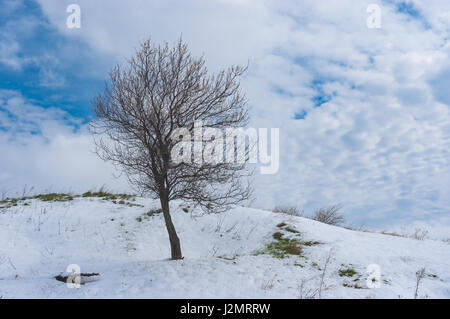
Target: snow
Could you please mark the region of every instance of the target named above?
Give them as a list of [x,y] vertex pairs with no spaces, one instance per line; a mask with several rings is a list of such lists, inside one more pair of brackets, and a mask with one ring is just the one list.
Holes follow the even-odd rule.
[[[162,214],[145,215],[150,209],[159,208],[158,201],[137,197],[135,201],[125,201],[132,206],[98,198],[78,198],[65,202],[43,202],[36,199],[28,200],[28,207],[20,203],[16,206],[0,210],[0,297],[5,298],[298,298],[307,296],[319,287],[321,274],[327,257],[331,249],[331,258],[325,273],[321,298],[413,298],[416,282],[416,271],[425,266],[426,274],[419,286],[419,298],[450,298],[450,244],[436,240],[418,240],[374,233],[356,231],[324,224],[309,219],[245,207],[237,207],[225,213],[216,215],[202,215],[199,210],[191,208],[185,213],[186,204],[179,202],[171,203],[172,218],[180,236],[184,260],[169,261],[170,248]],[[302,256],[290,255],[282,259],[266,254],[254,254],[275,240],[271,235],[280,230],[287,237],[321,242],[317,245],[303,246]],[[101,273],[98,278],[77,288],[69,288],[65,283],[55,280],[55,276],[65,272],[70,264],[79,265],[81,273]],[[366,267],[375,263],[381,268],[380,288],[368,288]],[[339,269],[354,269],[357,274],[351,277],[339,276]],[[283,222],[300,233],[292,233],[276,226]]]

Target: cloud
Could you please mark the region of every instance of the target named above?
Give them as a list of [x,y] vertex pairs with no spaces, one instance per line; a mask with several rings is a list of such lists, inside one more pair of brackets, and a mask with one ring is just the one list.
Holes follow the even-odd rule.
[[[249,71],[242,84],[249,98],[252,109],[252,127],[280,127],[280,172],[276,175],[257,177],[257,205],[265,208],[281,204],[299,205],[309,211],[322,206],[338,203],[343,204],[348,218],[360,224],[373,225],[408,222],[426,217],[432,219],[448,214],[450,186],[450,120],[448,90],[446,84],[449,52],[450,6],[439,1],[408,1],[380,1],[382,28],[369,30],[366,25],[368,1],[329,1],[325,4],[317,1],[125,1],[78,1],[82,13],[81,29],[68,29],[65,24],[66,8],[70,1],[39,0],[43,10],[54,27],[67,38],[85,41],[95,54],[115,55],[119,60],[129,56],[140,40],[151,36],[156,42],[176,40],[182,33],[195,55],[204,54],[212,71],[233,64],[249,64]],[[70,133],[73,139],[85,146],[82,133]],[[81,160],[84,152],[71,154]]]
[[111,166],[98,159],[93,152],[92,139],[82,121],[72,117],[64,111],[54,108],[44,108],[26,100],[19,92],[0,90],[0,155],[0,191],[7,191],[10,196],[15,194],[25,186],[34,187],[36,192],[49,191],[75,191],[80,192],[89,189],[99,187],[105,184],[114,189],[122,190],[127,188],[124,179],[115,179],[113,174],[118,174]]

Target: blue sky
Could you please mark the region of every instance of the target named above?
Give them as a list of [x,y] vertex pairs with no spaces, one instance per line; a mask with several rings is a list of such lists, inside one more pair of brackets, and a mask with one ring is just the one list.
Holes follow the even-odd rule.
[[[0,80],[3,89],[19,91],[25,97],[44,107],[57,107],[65,110],[71,115],[78,117],[91,116],[92,114],[90,102],[93,96],[102,89],[110,67],[115,61],[107,56],[99,55],[86,44],[82,39],[64,36],[51,24],[38,3],[32,1],[16,2],[16,6],[1,12],[0,19],[0,28],[10,36],[20,47],[14,58],[20,62],[17,67],[7,63],[0,64]],[[93,68],[97,72],[92,72]]]
[[[90,101],[103,87],[110,69],[131,55],[141,40],[151,37],[155,42],[175,41],[181,33],[195,55],[204,55],[211,73],[233,64],[249,64],[249,70],[242,82],[252,109],[252,127],[280,127],[280,171],[276,176],[256,176],[257,207],[269,208],[278,205],[295,205],[308,211],[327,205],[343,204],[348,219],[355,223],[376,226],[423,222],[449,226],[450,188],[450,101],[448,86],[450,75],[449,51],[450,5],[442,1],[379,1],[381,12],[381,29],[371,29],[366,26],[367,6],[374,1],[260,1],[244,0],[220,1],[108,1],[4,0],[0,18],[0,152],[10,155],[1,157],[0,188],[15,193],[26,184],[41,189],[80,191],[105,184],[117,189],[127,189],[124,178],[113,178],[114,168],[98,160],[92,153],[93,146],[84,120],[93,116]],[[66,7],[73,2],[81,6],[81,29],[68,29]]]

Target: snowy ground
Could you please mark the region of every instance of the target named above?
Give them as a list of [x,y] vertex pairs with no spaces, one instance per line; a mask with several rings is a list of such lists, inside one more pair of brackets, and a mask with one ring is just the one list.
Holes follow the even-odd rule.
[[[184,260],[172,261],[167,259],[170,255],[168,238],[161,214],[145,215],[150,209],[159,207],[157,201],[139,198],[122,202],[92,198],[77,198],[64,202],[44,202],[34,199],[19,203],[13,207],[0,209],[0,297],[5,298],[297,298],[311,296],[318,287],[327,255],[332,248],[331,259],[325,273],[322,298],[413,298],[416,283],[415,272],[425,266],[426,274],[419,286],[419,298],[450,298],[450,244],[435,240],[417,240],[373,233],[359,232],[331,226],[303,218],[249,208],[239,207],[223,214],[204,216],[178,202],[171,205],[174,222],[181,240]],[[277,230],[286,238],[296,238],[303,243],[316,240],[321,244],[303,245],[301,255],[287,255],[279,259],[267,253],[266,245],[277,240],[272,237]],[[79,289],[70,289],[63,283],[55,280],[54,276],[64,272],[69,264],[78,264],[83,273],[99,272],[99,280],[82,285]],[[381,268],[380,288],[368,288],[366,266],[376,264]],[[286,223],[285,227],[276,227],[282,222]]]

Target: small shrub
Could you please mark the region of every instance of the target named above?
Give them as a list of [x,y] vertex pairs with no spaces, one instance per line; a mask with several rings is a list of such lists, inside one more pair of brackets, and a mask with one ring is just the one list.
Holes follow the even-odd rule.
[[284,222],[282,222],[277,225],[278,228],[282,228],[286,226],[287,224]]
[[416,228],[414,232],[414,233],[411,234],[410,237],[417,240],[424,240],[427,236],[428,234],[428,230],[417,228]]
[[312,217],[315,220],[326,224],[338,226],[343,224],[344,220],[344,218],[339,212],[341,208],[340,206],[335,205],[325,208],[321,208],[315,211]]

